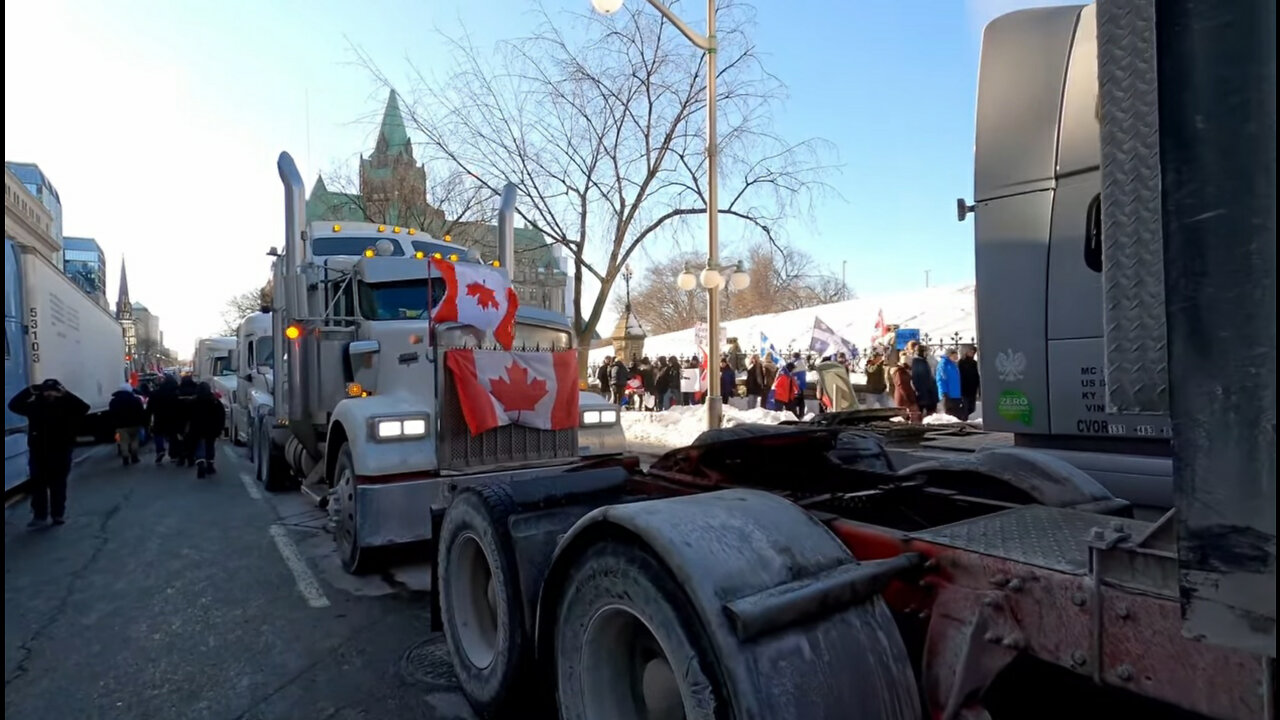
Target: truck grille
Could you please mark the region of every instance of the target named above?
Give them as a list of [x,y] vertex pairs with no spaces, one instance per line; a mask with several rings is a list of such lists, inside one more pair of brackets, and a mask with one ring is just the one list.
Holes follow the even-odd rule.
[[572,458],[578,455],[578,434],[576,428],[552,431],[511,424],[472,436],[463,416],[455,383],[442,357],[438,365],[442,374],[439,389],[440,434],[437,445],[439,467],[443,470],[458,470],[484,467],[502,464]]

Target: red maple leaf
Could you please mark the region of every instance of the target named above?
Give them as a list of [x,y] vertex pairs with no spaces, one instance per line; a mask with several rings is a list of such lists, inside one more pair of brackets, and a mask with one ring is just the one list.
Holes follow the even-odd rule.
[[531,377],[527,369],[513,361],[506,369],[506,378],[491,378],[490,383],[491,393],[503,406],[509,412],[533,411],[539,401],[547,395],[547,383],[543,378]]
[[478,282],[470,282],[465,289],[467,295],[475,298],[476,303],[480,309],[497,309],[499,305],[496,296],[495,291],[482,283]]

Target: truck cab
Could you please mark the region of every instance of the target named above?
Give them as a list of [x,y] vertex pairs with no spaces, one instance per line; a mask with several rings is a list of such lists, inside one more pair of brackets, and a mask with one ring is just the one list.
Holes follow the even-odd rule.
[[1140,505],[1167,507],[1172,504],[1170,426],[1167,415],[1126,414],[1109,410],[1106,389],[1105,283],[1125,282],[1124,273],[1105,266],[1102,249],[1102,197],[1096,7],[1091,5],[1034,9],[1007,14],[992,22],[984,32],[978,85],[973,206],[960,202],[960,219],[974,214],[977,323],[983,351],[980,356],[985,429],[1014,434],[1014,444],[1040,449],[1085,470],[1115,494]]

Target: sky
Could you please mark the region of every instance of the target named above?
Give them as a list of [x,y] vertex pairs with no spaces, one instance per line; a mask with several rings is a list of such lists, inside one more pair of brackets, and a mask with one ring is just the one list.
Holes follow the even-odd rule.
[[[293,153],[307,182],[372,148],[385,92],[351,52],[357,46],[396,82],[406,79],[409,65],[444,70],[452,63],[436,32],[465,28],[482,47],[530,30],[529,0],[361,0],[226,0],[212,4],[163,0],[42,0],[5,4],[5,159],[38,163],[62,195],[65,235],[94,237],[108,258],[108,298],[114,305],[122,256],[127,261],[130,294],[160,316],[167,346],[188,358],[197,338],[220,333],[226,299],[264,283],[270,268],[265,252],[283,239],[282,191],[273,162],[282,149]],[[775,124],[786,139],[825,138],[837,148],[839,171],[829,178],[837,193],[782,228],[787,238],[864,296],[925,286],[973,280],[972,225],[955,221],[955,198],[971,196],[974,101],[981,28],[999,14],[1056,0],[762,0],[753,34],[768,67],[790,91]],[[685,1],[676,7],[697,28],[704,22],[700,4]],[[546,7],[582,10],[587,0],[545,0]],[[661,238],[649,255],[663,253],[671,241]]]

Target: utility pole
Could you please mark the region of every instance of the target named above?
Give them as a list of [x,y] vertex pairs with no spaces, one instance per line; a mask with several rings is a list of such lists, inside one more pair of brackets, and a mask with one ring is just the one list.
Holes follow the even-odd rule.
[[930,286],[930,278],[931,270],[925,268],[924,272],[925,280],[925,287],[927,290]]

